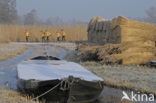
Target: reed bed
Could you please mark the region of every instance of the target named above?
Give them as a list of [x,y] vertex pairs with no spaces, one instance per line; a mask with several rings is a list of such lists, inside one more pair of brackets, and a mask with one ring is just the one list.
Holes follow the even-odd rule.
[[30,42],[40,42],[41,40],[41,31],[45,31],[46,30],[52,33],[51,38],[50,36],[50,41],[53,42],[57,41],[56,40],[56,32],[61,32],[61,28],[62,30],[63,28],[66,33],[66,41],[68,42],[72,42],[82,40],[87,40],[87,31],[86,33],[87,26],[85,25],[81,25],[69,26],[65,25],[61,26],[33,26],[17,25],[0,25],[0,42],[21,42],[25,41],[25,31],[26,29],[29,33],[30,31]]

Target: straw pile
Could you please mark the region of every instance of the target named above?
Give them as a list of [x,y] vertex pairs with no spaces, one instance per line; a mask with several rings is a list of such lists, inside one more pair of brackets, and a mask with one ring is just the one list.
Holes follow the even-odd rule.
[[116,56],[116,57],[121,59],[122,57],[123,64],[138,64],[147,63],[149,60],[156,59],[156,55],[155,57],[156,51],[155,45],[156,37],[156,27],[153,25],[136,21],[130,20],[121,16],[117,17],[119,18],[115,18],[112,20],[104,20],[102,17],[92,18],[88,26],[88,41],[94,43],[105,45],[106,44],[120,44],[122,45],[120,48],[122,52],[121,54]]
[[112,43],[117,44],[115,43],[120,43],[120,38],[121,40],[119,33],[120,35],[120,28],[117,27],[119,26],[113,25],[113,22],[109,20],[104,20],[103,18],[99,17],[95,18],[92,18],[88,26],[88,41],[91,42],[101,44]]
[[116,55],[120,54],[121,53],[120,48],[119,50],[120,45],[114,44],[107,44],[103,46],[99,46],[83,45],[79,45],[78,48],[78,57],[83,61],[102,61],[102,62],[107,64],[116,63],[121,63],[121,59],[117,58],[116,59]]
[[122,18],[123,21],[119,22],[124,24],[120,25],[121,29],[121,42],[123,46],[122,47],[122,52],[123,64],[143,64],[148,62],[149,60],[156,59],[156,55],[155,57],[156,51],[155,43],[156,39],[156,27],[152,25],[139,22],[131,20],[127,20],[125,24],[124,18]]

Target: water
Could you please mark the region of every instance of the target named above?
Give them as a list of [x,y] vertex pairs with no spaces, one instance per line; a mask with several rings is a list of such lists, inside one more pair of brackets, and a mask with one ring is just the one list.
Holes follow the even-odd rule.
[[[26,52],[21,55],[9,60],[2,62],[0,62],[0,86],[1,86],[5,87],[8,82],[9,87],[16,90],[17,88],[17,64],[24,60],[27,60],[37,56],[40,56],[45,54],[45,48],[43,45],[34,45],[36,46],[32,45],[34,46],[30,46],[30,49],[26,51]],[[67,54],[67,51],[62,48],[58,47],[46,46],[47,50],[46,49],[46,53],[47,51],[49,56],[53,56],[61,59]]]
[[[16,91],[17,87],[17,64],[24,60],[27,60],[34,57],[44,55],[45,51],[45,49],[44,45],[40,44],[36,44],[34,45],[28,44],[30,45],[30,49],[26,51],[26,52],[21,55],[9,60],[2,62],[0,62],[0,86],[1,86],[5,87],[8,81],[8,83],[10,88],[15,89]],[[104,89],[101,94],[99,98],[100,102],[101,103],[133,103],[129,101],[125,101],[121,102],[121,99],[123,95],[122,92],[123,90],[121,89],[117,89],[112,87],[106,86],[105,85]],[[49,56],[53,56],[61,59],[66,55],[68,51],[65,50],[65,49],[58,47],[47,46],[49,45],[46,46],[46,51],[47,51]],[[136,102],[139,103],[148,103],[146,102]],[[128,93],[132,92],[130,91],[129,91],[125,90]],[[156,103],[154,102],[149,102],[152,103]]]

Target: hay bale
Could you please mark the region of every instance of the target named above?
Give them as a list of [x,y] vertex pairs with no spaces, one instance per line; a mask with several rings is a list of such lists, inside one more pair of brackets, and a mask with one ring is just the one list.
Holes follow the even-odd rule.
[[130,20],[122,16],[119,16],[116,20],[116,25],[128,25],[129,22],[128,21]]
[[89,32],[90,29],[93,29],[94,21],[95,23],[96,19],[94,16],[90,21],[88,25],[87,31]]
[[121,42],[123,46],[122,48],[125,48],[122,50],[123,64],[143,64],[149,61],[149,60],[156,59],[155,53],[156,53],[155,47],[156,33],[156,27],[152,25],[136,21],[131,20],[127,20],[128,22],[127,24],[121,25],[120,24],[121,30],[121,38],[122,38]]
[[78,46],[78,54],[77,54],[80,58],[81,60],[86,61],[102,61],[102,62],[107,64],[110,63],[119,63],[121,60],[122,59],[114,58],[116,54],[120,54],[121,52],[119,48],[120,45],[118,44],[119,45],[114,44],[116,45],[112,44],[106,44],[108,45],[100,46],[96,46],[84,45]]
[[147,62],[148,62],[148,60],[156,59],[156,55],[155,57],[156,52],[155,48],[156,34],[156,26],[149,24],[132,20],[130,20],[124,17],[120,16],[110,21],[107,21],[100,17],[94,18],[89,25],[91,25],[92,28],[93,29],[88,31],[88,38],[90,42],[93,42],[99,44],[106,44],[110,43],[115,44],[122,44],[121,51],[122,49],[122,54],[119,55],[114,58],[121,58],[122,56],[123,64],[132,64],[130,63],[137,64],[141,64]]
[[102,26],[104,25],[101,25],[101,22],[104,21],[104,18],[103,18],[99,16],[96,18],[95,30],[97,31],[102,30]]
[[105,21],[103,20],[105,19],[100,16],[99,16],[95,19],[98,21]]
[[100,21],[98,24],[98,29],[96,30],[101,31],[103,30],[103,21]]

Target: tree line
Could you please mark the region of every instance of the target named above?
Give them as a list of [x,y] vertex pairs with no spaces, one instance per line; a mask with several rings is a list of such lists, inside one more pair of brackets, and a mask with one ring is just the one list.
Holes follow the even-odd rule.
[[[0,0],[0,24],[14,24],[31,25],[39,25],[43,24],[48,25],[55,25],[70,24],[70,25],[75,24],[86,24],[86,23],[79,21],[78,21],[74,19],[70,21],[68,21],[68,23],[63,21],[60,17],[50,18],[50,17],[46,20],[44,20],[44,21],[39,18],[37,14],[37,11],[34,9],[22,16],[19,16],[17,12],[16,5],[16,0]],[[146,13],[146,17],[141,18],[137,19],[139,18],[136,19],[144,22],[148,22],[151,23],[156,24],[156,7],[152,7],[150,8],[145,11]]]
[[17,20],[17,15],[16,4],[16,0],[0,0],[0,23],[4,24],[8,23],[6,24],[15,23]]

